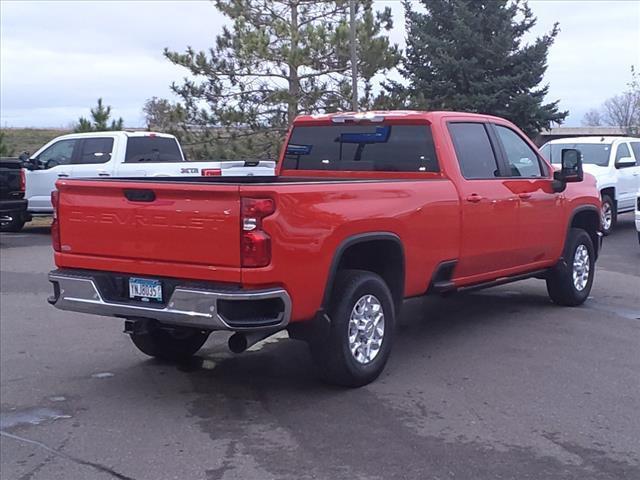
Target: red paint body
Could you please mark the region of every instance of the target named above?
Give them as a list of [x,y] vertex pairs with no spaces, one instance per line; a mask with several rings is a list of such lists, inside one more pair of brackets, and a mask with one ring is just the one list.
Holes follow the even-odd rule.
[[[586,174],[583,182],[570,184],[563,193],[552,192],[552,167],[547,164],[548,178],[467,180],[462,176],[447,127],[447,121],[487,121],[516,128],[504,119],[479,115],[444,112],[386,113],[384,124],[430,124],[441,172],[286,171],[280,158],[278,175],[285,177],[295,176],[301,180],[293,182],[238,183],[167,181],[70,180],[58,181],[61,251],[54,254],[58,268],[77,268],[237,284],[247,289],[282,285],[292,298],[292,321],[310,320],[321,307],[330,269],[337,249],[348,237],[369,232],[391,232],[401,239],[405,257],[404,297],[424,294],[440,261],[458,260],[452,279],[456,286],[467,286],[555,265],[560,257],[572,212],[581,205],[600,206],[594,178]],[[241,268],[241,198],[272,198],[276,211],[262,220],[262,228],[271,238],[271,261],[267,267]],[[156,200],[147,204],[128,201],[123,194],[124,189],[153,190]],[[294,125],[332,125],[332,116],[299,117]],[[473,195],[481,197],[476,203],[466,200]]]

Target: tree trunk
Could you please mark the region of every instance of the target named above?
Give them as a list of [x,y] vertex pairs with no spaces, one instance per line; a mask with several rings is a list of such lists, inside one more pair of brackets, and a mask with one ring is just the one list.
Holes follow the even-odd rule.
[[289,86],[288,119],[289,126],[298,114],[298,110],[300,93],[300,81],[298,72],[297,57],[296,59],[298,48],[298,4],[297,0],[293,0],[291,3],[291,49],[289,63],[289,76],[288,80]]

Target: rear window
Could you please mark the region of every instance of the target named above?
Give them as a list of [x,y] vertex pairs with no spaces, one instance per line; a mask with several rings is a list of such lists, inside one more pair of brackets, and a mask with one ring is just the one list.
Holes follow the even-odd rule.
[[176,140],[172,138],[144,136],[145,137],[129,137],[127,143],[127,147],[125,159],[125,163],[152,162],[182,162],[183,160]]
[[81,164],[99,164],[108,162],[111,158],[112,151],[114,142],[113,138],[88,138],[83,140],[81,151],[76,163]]
[[329,126],[298,126],[293,129],[285,154],[283,168],[291,170],[322,170],[367,171],[433,172],[439,171],[430,127],[426,125],[334,125]]

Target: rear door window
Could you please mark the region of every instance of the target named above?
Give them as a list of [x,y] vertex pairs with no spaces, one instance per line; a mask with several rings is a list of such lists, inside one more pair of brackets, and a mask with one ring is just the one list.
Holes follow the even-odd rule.
[[328,126],[298,126],[293,129],[285,154],[283,168],[291,170],[327,170],[360,171],[439,172],[430,126],[424,125],[330,125]]
[[142,137],[129,137],[127,141],[127,146],[125,159],[125,163],[137,163],[148,162],[152,163],[161,162],[183,162],[177,142],[174,138],[144,136]]
[[108,162],[111,158],[113,148],[114,140],[113,138],[87,138],[82,141],[82,145],[79,157],[73,162],[79,164],[100,164]]
[[500,173],[495,154],[488,135],[485,125],[482,123],[459,123],[450,123],[448,127],[454,146],[459,165],[463,176],[467,179],[491,179],[499,177]]

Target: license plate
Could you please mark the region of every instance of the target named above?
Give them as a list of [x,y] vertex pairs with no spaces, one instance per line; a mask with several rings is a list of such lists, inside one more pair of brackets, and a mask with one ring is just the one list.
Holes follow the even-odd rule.
[[129,290],[130,298],[146,301],[162,302],[162,286],[160,280],[153,280],[137,278],[129,278]]

